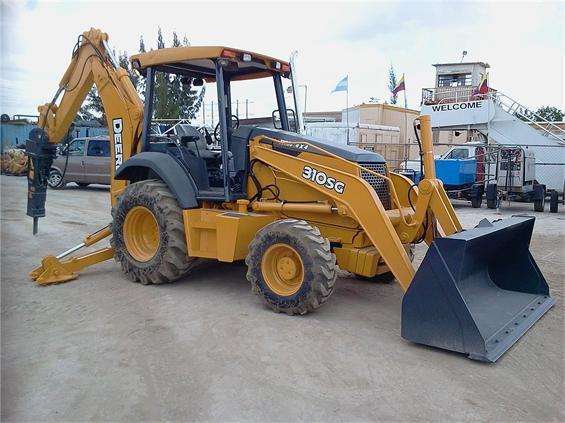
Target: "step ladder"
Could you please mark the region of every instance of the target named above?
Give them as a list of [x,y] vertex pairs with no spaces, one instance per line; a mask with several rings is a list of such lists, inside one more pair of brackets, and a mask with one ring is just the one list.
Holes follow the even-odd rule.
[[492,91],[489,95],[492,100],[508,113],[519,118],[519,119],[524,120],[541,131],[542,134],[549,138],[557,139],[561,144],[565,144],[565,130],[554,124],[520,103],[499,91]]

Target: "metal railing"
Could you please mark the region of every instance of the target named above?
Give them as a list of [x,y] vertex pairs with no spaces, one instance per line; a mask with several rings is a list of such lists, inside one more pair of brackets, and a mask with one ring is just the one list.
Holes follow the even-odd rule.
[[[421,101],[421,105],[440,104],[469,101],[480,99],[484,99],[487,95],[476,93],[478,86],[459,86],[455,87],[445,87],[423,88]],[[495,92],[497,91],[489,87],[489,92]]]
[[556,139],[561,143],[565,143],[565,130],[544,118],[532,110],[501,92],[490,88],[487,94],[477,94],[477,86],[460,86],[458,87],[446,87],[422,88],[422,105],[440,104],[469,101],[483,99],[491,99],[506,112],[523,120],[535,127],[546,136]]
[[[505,111],[510,114],[524,119],[542,132],[545,136],[554,138],[560,142],[565,144],[565,130],[554,124],[520,103],[506,95],[500,92],[490,94],[492,95],[488,96]],[[550,128],[554,131],[551,131],[547,128]]]

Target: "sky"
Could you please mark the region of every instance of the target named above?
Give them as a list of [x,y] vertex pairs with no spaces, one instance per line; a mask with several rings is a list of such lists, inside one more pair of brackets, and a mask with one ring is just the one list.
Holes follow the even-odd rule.
[[[434,63],[459,62],[463,50],[468,51],[465,61],[484,61],[490,64],[489,85],[530,107],[553,105],[564,109],[564,88],[565,2],[460,2],[456,1],[414,2],[258,2],[136,2],[70,1],[53,2],[0,0],[1,13],[0,114],[36,114],[37,106],[50,101],[69,62],[71,51],[78,35],[93,26],[109,33],[112,48],[132,54],[138,51],[140,35],[144,37],[147,48],[155,47],[158,25],[162,28],[166,43],[170,43],[173,31],[188,38],[192,45],[224,45],[267,54],[287,61],[292,51],[298,51],[297,74],[300,84],[307,85],[307,111],[339,110],[345,107],[345,92],[331,93],[338,81],[349,74],[349,105],[359,104],[375,97],[382,101],[388,100],[388,70],[392,64],[398,75],[405,74],[409,108],[419,108],[422,87],[434,86]],[[249,91],[237,95],[240,101],[250,100],[250,116],[271,115],[259,98],[265,93],[253,86]]]

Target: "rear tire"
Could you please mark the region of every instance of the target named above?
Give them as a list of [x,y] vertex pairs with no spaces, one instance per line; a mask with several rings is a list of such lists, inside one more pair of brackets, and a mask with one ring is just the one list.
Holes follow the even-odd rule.
[[333,292],[337,275],[336,256],[331,252],[329,241],[321,235],[319,229],[302,220],[284,219],[267,225],[258,232],[251,244],[245,261],[248,267],[247,278],[254,292],[261,296],[266,305],[276,312],[284,312],[290,315],[305,314],[318,308],[327,301]]
[[492,209],[496,209],[498,206],[498,200],[497,185],[495,184],[488,184],[487,187],[486,197],[487,203],[487,208]]
[[552,190],[550,196],[550,212],[553,213],[557,213],[558,211],[558,202],[559,204],[558,192],[554,190]]
[[545,199],[546,193],[545,186],[541,185],[535,185],[534,188],[534,211],[539,212],[544,212],[545,206]]
[[[112,210],[112,235],[111,244],[115,251],[115,260],[120,263],[123,272],[130,280],[144,284],[158,284],[171,282],[183,276],[193,267],[197,260],[188,256],[182,213],[177,201],[168,188],[163,182],[156,180],[146,180],[128,185]],[[155,239],[147,241],[147,233],[151,232],[152,228],[156,228]],[[150,216],[148,220],[143,220],[145,216]],[[154,252],[150,249],[154,246]],[[131,252],[126,245],[130,246]]]
[[480,208],[482,204],[484,187],[480,185],[472,185],[470,191],[470,195],[469,197],[473,208]]
[[474,197],[471,198],[471,204],[473,208],[480,208],[482,204],[482,195]]

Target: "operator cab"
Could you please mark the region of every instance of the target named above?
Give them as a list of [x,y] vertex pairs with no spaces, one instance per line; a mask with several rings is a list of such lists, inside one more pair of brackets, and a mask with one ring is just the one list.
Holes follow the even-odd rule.
[[[164,49],[136,55],[131,58],[132,66],[146,78],[144,121],[142,133],[142,151],[164,152],[172,156],[183,166],[194,182],[199,200],[223,201],[233,201],[247,197],[248,155],[248,143],[256,128],[245,125],[240,126],[239,98],[232,98],[233,89],[242,85],[257,91],[257,80],[262,84],[261,93],[275,91],[270,103],[261,103],[262,108],[271,107],[274,126],[286,131],[296,130],[297,125],[295,121],[296,113],[286,107],[284,82],[290,84],[291,69],[287,62],[263,55],[225,47],[181,47]],[[164,106],[155,102],[155,91],[167,86],[167,81],[180,82],[181,90],[191,95],[193,103],[184,108],[180,106],[180,116],[173,116]],[[213,94],[210,101],[205,101],[203,96]],[[203,121],[198,125],[194,123],[197,117]],[[248,100],[240,106],[249,108]],[[206,113],[210,114],[206,125]]]

